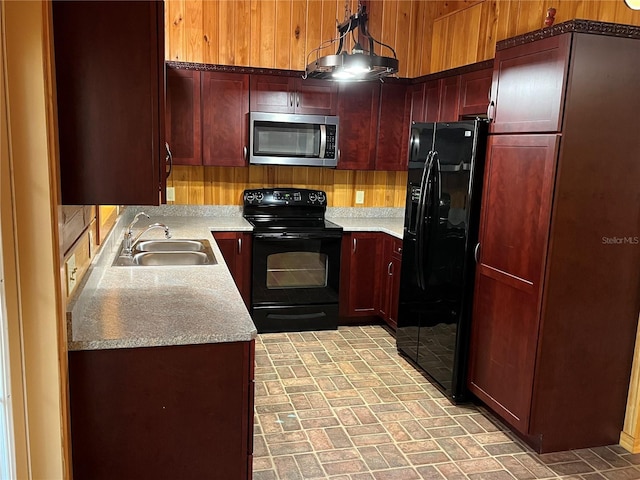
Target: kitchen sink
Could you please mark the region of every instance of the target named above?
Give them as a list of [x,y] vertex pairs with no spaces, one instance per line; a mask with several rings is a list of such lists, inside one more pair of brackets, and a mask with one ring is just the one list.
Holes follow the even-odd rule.
[[135,245],[134,250],[136,252],[203,252],[210,246],[207,240],[194,240],[172,239],[162,239],[160,240],[148,240],[140,241]]
[[122,253],[122,247],[113,264],[115,266],[174,266],[197,265],[216,265],[217,261],[208,240],[170,239],[164,239],[160,240],[147,240],[138,242],[134,247],[132,255],[127,255]]

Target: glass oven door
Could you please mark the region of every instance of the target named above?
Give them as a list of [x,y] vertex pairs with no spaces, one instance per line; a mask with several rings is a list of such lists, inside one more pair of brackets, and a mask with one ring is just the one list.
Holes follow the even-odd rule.
[[253,271],[252,302],[253,306],[271,306],[280,305],[287,306],[338,303],[341,233],[324,233],[310,234],[254,233],[253,248]]

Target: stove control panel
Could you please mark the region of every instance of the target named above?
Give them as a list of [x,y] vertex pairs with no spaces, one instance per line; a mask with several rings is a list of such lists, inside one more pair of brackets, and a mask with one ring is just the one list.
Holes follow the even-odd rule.
[[248,189],[244,191],[243,200],[245,206],[280,206],[284,205],[299,206],[315,206],[326,207],[327,201],[326,192],[319,190],[288,188],[275,188],[271,189]]

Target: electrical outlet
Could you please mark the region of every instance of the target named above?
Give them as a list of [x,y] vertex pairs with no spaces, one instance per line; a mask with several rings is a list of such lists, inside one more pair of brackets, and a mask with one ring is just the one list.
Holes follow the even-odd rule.
[[358,190],[356,191],[355,202],[357,204],[363,204],[364,202],[364,196],[365,192],[360,190]]
[[175,201],[175,188],[173,187],[167,187],[166,190],[166,200],[169,201]]
[[69,296],[75,287],[77,279],[77,270],[75,258],[75,253],[66,261],[66,269],[67,289],[67,293]]

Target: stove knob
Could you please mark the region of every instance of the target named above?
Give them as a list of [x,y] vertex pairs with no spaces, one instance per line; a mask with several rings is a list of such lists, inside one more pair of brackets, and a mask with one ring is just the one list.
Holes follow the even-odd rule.
[[254,192],[247,192],[245,198],[245,200],[251,203],[255,199],[255,195]]
[[325,192],[318,192],[317,194],[317,198],[320,203],[324,203],[326,201],[326,197],[324,193]]
[[315,202],[317,200],[317,196],[315,192],[310,192],[308,196],[310,202]]
[[265,195],[261,192],[258,192],[255,197],[258,202],[261,202],[263,200],[264,196]]

